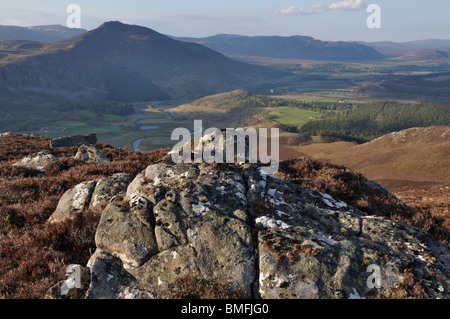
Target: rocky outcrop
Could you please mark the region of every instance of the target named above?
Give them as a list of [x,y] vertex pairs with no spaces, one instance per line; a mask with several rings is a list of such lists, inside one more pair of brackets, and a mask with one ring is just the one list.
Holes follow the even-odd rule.
[[93,145],[97,143],[97,139],[96,134],[90,134],[85,136],[79,135],[69,136],[65,137],[57,138],[50,141],[50,146],[54,148],[63,147],[79,147],[84,144],[91,144]]
[[58,159],[53,155],[45,152],[41,152],[34,156],[28,156],[24,158],[20,161],[14,164],[14,166],[18,166],[32,169],[41,170],[46,166],[52,163]]
[[[258,230],[259,260],[259,295],[263,298],[363,298],[386,297],[401,284],[406,270],[411,270],[422,282],[424,289],[428,291],[430,298],[445,297],[448,290],[450,251],[448,247],[432,240],[421,231],[401,223],[386,219],[369,216],[326,194],[316,193],[270,177],[266,177],[263,199],[270,205],[270,210],[255,219]],[[375,278],[379,278],[380,287],[374,288]],[[379,270],[379,277],[372,274],[375,269]]]
[[102,214],[95,238],[97,249],[87,265],[91,273],[90,284],[85,296],[91,298],[166,298],[176,292],[183,293],[179,282],[193,276],[207,284],[219,284],[227,288],[230,297],[261,298],[392,298],[398,295],[419,294],[428,298],[448,298],[450,271],[450,248],[432,239],[420,230],[392,220],[368,215],[331,196],[262,173],[259,165],[217,164],[174,164],[168,158],[156,164],[151,165],[129,184],[126,193],[123,187],[113,189],[102,188],[110,199]]
[[110,161],[102,152],[92,145],[90,144],[84,144],[79,147],[77,152],[74,158],[83,162],[90,164],[97,164],[101,163],[110,162]]

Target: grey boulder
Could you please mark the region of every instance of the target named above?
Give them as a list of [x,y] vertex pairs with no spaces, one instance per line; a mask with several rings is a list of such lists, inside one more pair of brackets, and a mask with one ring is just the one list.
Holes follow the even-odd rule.
[[14,164],[14,166],[24,167],[38,170],[42,170],[44,168],[48,165],[58,160],[57,159],[57,158],[51,154],[45,152],[41,152],[34,156],[28,156],[23,159],[20,161]]
[[78,135],[70,136],[58,138],[51,140],[50,145],[50,146],[54,148],[61,147],[78,147],[84,144],[91,144],[93,145],[97,143],[97,138],[95,134],[84,135],[86,136]]
[[88,208],[94,190],[96,185],[96,181],[91,181],[85,182],[79,184],[65,192],[61,198],[54,213],[49,218],[48,222],[53,223],[57,223],[71,217],[74,213],[82,211],[86,208]]
[[74,158],[83,162],[90,164],[97,164],[101,163],[110,162],[110,161],[102,152],[92,145],[88,144],[84,144],[79,147],[77,152]]

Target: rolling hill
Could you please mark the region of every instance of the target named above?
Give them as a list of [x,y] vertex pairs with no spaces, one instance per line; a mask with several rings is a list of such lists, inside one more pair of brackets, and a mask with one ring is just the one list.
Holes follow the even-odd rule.
[[340,42],[322,41],[306,36],[293,36],[289,37],[273,36],[249,36],[221,34],[210,37],[202,38],[177,38],[175,39],[201,44],[231,57],[242,59],[246,57],[259,57],[277,59],[296,59],[319,60],[344,61],[379,60],[385,57],[376,50],[365,45],[354,42]]
[[432,49],[426,49],[415,51],[412,52],[403,56],[399,57],[402,61],[429,61],[444,62],[449,60],[450,58],[449,54],[450,52],[450,48],[448,48],[448,52],[444,50]]
[[286,75],[287,73],[234,61],[201,45],[177,41],[148,28],[108,21],[96,29],[64,40],[53,42],[8,41],[0,43],[0,91],[3,97],[19,97],[31,94],[49,97],[50,101],[56,98],[74,101],[81,100],[96,101],[100,100],[137,101],[196,98],[209,94],[243,88],[255,87]]
[[322,143],[291,147],[297,151],[312,157],[339,165],[343,165],[362,173],[370,179],[380,182],[387,187],[398,188],[410,184],[435,184],[448,185],[450,181],[450,126],[437,127],[413,128],[397,132],[390,133],[372,141],[361,145],[348,142]]

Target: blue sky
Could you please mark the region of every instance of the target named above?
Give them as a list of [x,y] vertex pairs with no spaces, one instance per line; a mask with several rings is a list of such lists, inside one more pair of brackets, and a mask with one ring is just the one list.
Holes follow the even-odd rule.
[[[220,33],[254,35],[306,35],[325,40],[395,41],[399,42],[422,39],[450,39],[450,0],[281,0],[277,1],[263,0],[229,0],[225,1],[203,0],[99,0],[95,1],[79,0],[64,1],[60,0],[0,0],[0,24],[26,26],[48,24],[66,24],[67,17],[66,8],[71,3],[78,4],[81,9],[81,27],[88,29],[96,28],[105,21],[117,20],[126,23],[143,25],[154,29],[159,32],[176,36],[192,36],[197,37],[208,36]],[[378,4],[381,9],[381,29],[368,29],[366,21],[370,14],[365,10],[368,4]]]

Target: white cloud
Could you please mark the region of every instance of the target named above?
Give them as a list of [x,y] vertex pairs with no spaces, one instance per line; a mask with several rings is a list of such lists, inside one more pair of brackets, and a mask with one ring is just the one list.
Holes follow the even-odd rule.
[[300,7],[292,6],[286,9],[276,10],[267,10],[266,12],[278,14],[292,15],[297,14],[318,14],[326,12],[333,10],[358,10],[362,8],[364,4],[363,0],[345,0],[327,4],[317,4],[313,6],[309,7]]
[[315,14],[322,13],[328,11],[329,11],[328,6],[319,4],[318,4],[311,7],[298,7],[292,6],[287,9],[281,9],[280,12],[282,14]]
[[363,5],[363,0],[343,0],[345,1],[335,2],[329,5],[329,9],[332,10],[334,9],[339,10],[356,10],[360,9]]

